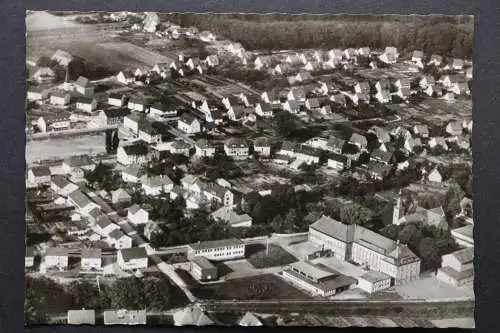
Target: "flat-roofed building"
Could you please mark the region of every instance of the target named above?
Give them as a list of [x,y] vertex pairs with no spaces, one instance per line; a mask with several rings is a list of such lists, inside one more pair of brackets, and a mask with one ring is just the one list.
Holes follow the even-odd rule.
[[358,287],[363,290],[369,293],[373,293],[390,287],[391,285],[391,276],[381,272],[373,271],[369,271],[358,278]]
[[315,295],[326,297],[334,295],[342,291],[350,289],[357,284],[355,279],[341,274],[335,271],[321,268],[316,265],[306,262],[301,261],[289,265],[282,273],[283,277],[302,288]]
[[196,256],[191,258],[190,265],[190,272],[193,277],[198,280],[203,281],[216,280],[218,277],[218,271],[216,266],[211,263],[208,259],[202,256]]
[[188,252],[187,256],[189,260],[190,259],[196,256],[203,256],[207,259],[216,261],[238,259],[245,257],[245,243],[238,239],[233,238],[227,239],[201,242],[195,243],[188,245]]

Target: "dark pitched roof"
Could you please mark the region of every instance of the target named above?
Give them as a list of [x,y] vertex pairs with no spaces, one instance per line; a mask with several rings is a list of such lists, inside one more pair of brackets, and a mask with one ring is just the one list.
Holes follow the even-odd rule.
[[342,223],[327,216],[323,215],[323,216],[309,227],[329,236],[337,239],[343,242],[352,242],[354,234],[354,225],[347,225]]
[[39,166],[31,168],[32,171],[35,176],[35,177],[50,176],[51,174],[50,170],[48,167],[42,166]]
[[71,167],[75,168],[84,166],[95,165],[95,162],[87,155],[80,155],[76,156],[72,156],[64,160],[65,163]]
[[186,113],[185,113],[180,117],[180,121],[181,121],[187,124],[191,125],[196,119],[193,115]]
[[132,247],[134,248],[121,249],[120,251],[125,262],[135,259],[147,258],[147,253],[144,247]]
[[101,254],[102,250],[99,248],[85,248],[87,249],[82,249],[81,253],[81,257],[84,258],[101,258]]
[[109,108],[102,111],[104,112],[104,113],[107,118],[113,118],[124,117],[130,114],[130,111],[126,108]]
[[77,80],[75,81],[75,85],[77,85],[81,87],[87,87],[89,83],[89,80],[86,78],[82,76],[79,76]]
[[137,143],[130,145],[126,146],[122,146],[127,155],[147,155],[148,153],[148,149],[146,145],[142,143]]

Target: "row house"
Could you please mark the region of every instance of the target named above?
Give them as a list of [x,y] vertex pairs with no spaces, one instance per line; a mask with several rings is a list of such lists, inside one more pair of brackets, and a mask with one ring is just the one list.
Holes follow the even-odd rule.
[[138,142],[139,143],[134,143],[130,145],[124,146],[119,147],[116,155],[117,157],[117,162],[123,165],[130,165],[134,163],[146,163],[149,159],[149,154],[148,147],[144,143]]
[[212,157],[215,155],[216,149],[215,145],[213,144],[209,141],[205,139],[201,139],[196,142],[195,147],[195,155],[198,157]]
[[249,154],[249,147],[245,140],[238,138],[233,138],[226,140],[224,144],[224,150],[226,155],[235,159],[244,159],[248,158]]

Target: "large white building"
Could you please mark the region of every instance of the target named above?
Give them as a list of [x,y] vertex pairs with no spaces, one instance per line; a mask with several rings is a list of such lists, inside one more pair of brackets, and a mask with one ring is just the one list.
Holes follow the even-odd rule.
[[196,256],[202,256],[209,260],[217,261],[237,259],[245,258],[245,244],[241,240],[232,238],[231,239],[227,239],[212,241],[208,241],[195,243],[188,245],[188,260]]
[[474,247],[470,247],[442,256],[442,267],[438,271],[435,277],[446,283],[456,286],[460,286],[472,283],[474,279],[474,269],[473,265],[474,251]]
[[347,225],[323,215],[320,219],[310,226],[309,231],[309,240],[319,245],[323,246],[325,250],[331,250],[334,256],[343,260],[351,260],[366,267],[371,270],[384,273],[391,276],[393,284],[401,284],[409,282],[419,277],[421,260],[405,245],[399,243],[358,225]]
[[148,266],[148,256],[146,251],[144,247],[136,247],[132,248],[121,249],[119,252],[118,250],[117,258],[117,262],[121,269],[125,270],[129,270],[146,269]]

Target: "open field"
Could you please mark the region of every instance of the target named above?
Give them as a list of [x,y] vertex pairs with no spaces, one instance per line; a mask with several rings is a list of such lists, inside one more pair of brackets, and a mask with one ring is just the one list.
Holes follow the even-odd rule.
[[27,141],[26,148],[26,162],[29,164],[41,160],[55,158],[63,158],[74,155],[105,153],[105,143],[104,134],[100,134],[98,135],[89,135],[77,137],[71,137],[71,139],[65,138],[58,138],[36,141]]
[[209,299],[230,300],[234,299],[239,300],[272,299],[300,299],[304,300],[311,299],[311,297],[288,284],[284,283],[275,275],[268,274],[246,278],[234,279],[226,282],[201,286],[194,288],[191,290],[196,297],[203,299]]

